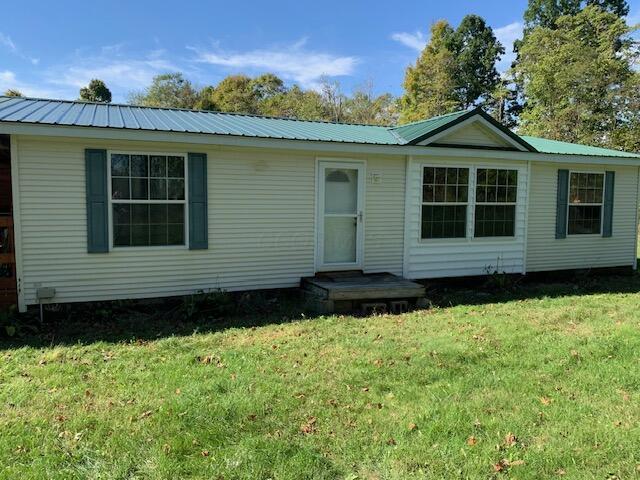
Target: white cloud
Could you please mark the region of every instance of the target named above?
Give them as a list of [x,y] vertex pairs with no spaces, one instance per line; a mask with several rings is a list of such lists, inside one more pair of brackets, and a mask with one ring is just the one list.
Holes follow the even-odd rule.
[[15,89],[20,91],[24,95],[29,97],[48,98],[63,98],[66,96],[64,91],[57,89],[53,89],[43,88],[39,86],[35,86],[29,83],[19,80],[14,71],[4,70],[6,71],[0,71],[0,95],[9,89]]
[[421,31],[417,31],[413,33],[403,32],[399,32],[391,34],[391,39],[400,43],[407,47],[411,48],[418,51],[422,51],[426,45],[428,40],[428,35],[421,32]]
[[39,64],[39,59],[37,58],[31,57],[21,52],[11,38],[11,37],[0,32],[0,44],[16,55],[23,59],[28,61],[35,65]]
[[[49,68],[45,73],[45,79],[48,83],[61,86],[77,92],[81,88],[87,85],[92,79],[97,78],[103,80],[112,91],[116,100],[123,100],[124,94],[147,87],[155,75],[182,70],[163,58],[158,52],[153,52],[142,58],[123,58],[117,55],[105,55],[74,58],[69,62]],[[106,47],[107,51],[113,52],[112,47]],[[106,52],[103,47],[102,52]]]
[[193,47],[188,47],[197,54],[196,62],[224,67],[233,70],[241,70],[266,71],[272,72],[287,80],[292,80],[307,88],[318,88],[321,77],[331,77],[351,75],[359,61],[356,57],[348,56],[339,56],[328,53],[315,51],[304,48],[307,39],[303,39],[293,44],[280,48],[257,49],[244,52],[237,52],[225,51],[215,44],[213,49],[205,50]]
[[516,21],[502,27],[494,29],[494,33],[496,37],[504,47],[505,53],[497,66],[497,67],[500,72],[504,72],[510,68],[511,64],[515,58],[515,54],[513,52],[513,45],[516,40],[522,38],[523,30],[524,26],[522,22]]

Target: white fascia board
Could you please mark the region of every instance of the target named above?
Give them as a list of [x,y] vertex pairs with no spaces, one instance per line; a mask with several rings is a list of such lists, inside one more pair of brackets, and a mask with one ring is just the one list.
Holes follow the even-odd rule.
[[326,152],[346,154],[370,154],[408,156],[406,155],[447,158],[479,158],[560,163],[640,166],[640,158],[557,154],[466,148],[398,145],[367,144],[264,138],[227,135],[169,132],[91,127],[27,124],[11,122],[0,122],[0,134],[24,135],[91,139],[180,143],[227,147],[246,147],[318,152]]

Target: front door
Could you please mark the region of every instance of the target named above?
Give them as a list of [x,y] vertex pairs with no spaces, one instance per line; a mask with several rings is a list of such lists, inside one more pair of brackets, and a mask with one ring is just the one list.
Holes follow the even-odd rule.
[[12,206],[11,174],[10,151],[10,141],[8,135],[0,135],[0,309],[5,306],[17,304],[16,272],[15,263]]
[[318,165],[318,196],[317,253],[317,271],[332,271],[362,269],[363,245],[364,238],[363,234],[364,170],[364,164],[356,162],[320,161]]

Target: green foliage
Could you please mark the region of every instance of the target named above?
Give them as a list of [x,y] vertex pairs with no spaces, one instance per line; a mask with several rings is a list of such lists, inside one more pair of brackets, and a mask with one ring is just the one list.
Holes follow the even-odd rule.
[[546,28],[555,28],[556,22],[561,16],[578,14],[585,6],[595,6],[599,7],[605,11],[612,13],[620,17],[626,16],[630,10],[626,0],[529,0],[528,7],[524,14],[525,28],[528,31],[538,26]]
[[7,89],[4,93],[3,95],[9,97],[24,97],[24,95],[19,90],[15,89]]
[[628,115],[630,105],[638,105],[636,82],[637,75],[631,68],[639,53],[628,37],[630,30],[622,19],[615,14],[606,12],[598,7],[590,6],[575,15],[564,16],[557,19],[555,28],[537,27],[526,36],[519,51],[520,58],[515,70],[521,82],[526,101],[521,118],[521,132],[557,140],[617,148],[626,141],[619,140],[616,130],[621,128],[633,131],[637,130],[637,114]]
[[189,109],[194,108],[198,100],[198,93],[190,81],[185,78],[182,73],[169,73],[155,76],[151,84],[145,91],[131,94],[128,101],[133,104],[145,106],[173,108],[185,108]]
[[463,108],[468,108],[489,96],[499,83],[500,78],[496,68],[496,63],[504,52],[504,48],[497,40],[491,28],[486,23],[482,17],[475,15],[466,15],[454,33],[452,38],[451,47],[456,59],[456,75],[457,82],[456,93]]
[[436,22],[431,29],[431,38],[415,64],[407,69],[404,84],[405,93],[401,101],[401,122],[405,123],[468,108],[489,98],[500,80],[495,64],[504,52],[504,48],[497,40],[492,30],[481,17],[474,15],[467,15],[455,31],[446,21]]
[[353,123],[379,125],[392,125],[397,123],[398,117],[398,108],[397,99],[390,94],[383,94],[375,96],[370,88],[362,88],[355,91],[345,102],[345,108],[349,121]]
[[306,120],[320,120],[325,118],[325,109],[321,95],[317,92],[312,90],[302,90],[299,86],[295,85],[285,91],[265,98],[260,101],[259,109],[261,113],[265,115]]
[[215,87],[211,95],[211,100],[218,110],[224,112],[246,113],[253,114],[258,113],[257,106],[257,97],[252,79],[244,75],[233,75],[225,78]]
[[403,85],[405,91],[401,101],[400,123],[404,123],[424,119],[461,109],[461,103],[456,94],[456,89],[458,85],[456,77],[456,62],[455,55],[451,48],[451,41],[454,31],[446,21],[440,21],[432,24],[430,41],[420,55],[415,64],[407,68]]
[[215,91],[215,87],[211,86],[207,86],[202,88],[198,94],[198,98],[194,105],[194,109],[201,110],[215,111],[219,109],[215,103],[213,99],[213,95]]
[[81,88],[79,94],[80,100],[85,101],[105,103],[110,103],[112,100],[112,96],[111,92],[103,81],[99,79],[92,79],[86,87]]

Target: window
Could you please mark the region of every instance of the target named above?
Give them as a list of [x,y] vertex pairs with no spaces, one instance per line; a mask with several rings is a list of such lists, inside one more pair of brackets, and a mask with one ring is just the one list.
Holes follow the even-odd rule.
[[422,221],[421,235],[423,239],[446,238],[466,238],[469,168],[424,167],[423,176]]
[[517,170],[478,168],[476,176],[476,197],[474,237],[491,237],[514,236],[515,232],[515,218],[517,198]]
[[154,155],[114,153],[110,157],[112,223],[113,247],[185,245],[185,157],[177,155]]
[[604,174],[598,173],[587,173],[571,172],[569,185],[568,234],[572,235],[583,234],[600,234],[602,225],[602,212],[604,184]]

